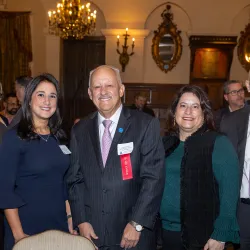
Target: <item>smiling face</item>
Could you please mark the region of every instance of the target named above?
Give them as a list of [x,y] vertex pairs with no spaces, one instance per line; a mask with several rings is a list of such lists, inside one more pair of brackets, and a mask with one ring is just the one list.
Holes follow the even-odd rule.
[[204,121],[204,115],[201,107],[200,102],[196,95],[192,93],[184,93],[181,97],[177,105],[175,115],[175,119],[176,123],[179,127],[180,134],[181,140],[183,139],[185,140],[187,136],[188,136],[197,131],[202,125]]
[[118,82],[116,74],[113,70],[104,66],[99,68],[93,73],[88,91],[89,96],[97,108],[101,115],[108,119],[114,114],[121,104],[121,98],[124,93],[124,85]]
[[55,113],[57,106],[57,92],[55,87],[52,83],[44,81],[43,80],[37,87],[33,93],[31,99],[30,106],[32,114],[33,124],[37,124],[41,121],[47,120],[48,121],[51,116]]

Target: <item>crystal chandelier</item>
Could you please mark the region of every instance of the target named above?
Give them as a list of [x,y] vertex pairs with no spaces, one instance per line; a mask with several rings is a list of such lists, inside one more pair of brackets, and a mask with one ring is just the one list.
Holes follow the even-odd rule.
[[57,4],[57,10],[48,11],[49,21],[49,33],[54,35],[59,36],[64,39],[68,39],[70,37],[77,39],[83,39],[84,36],[92,34],[94,32],[96,23],[96,9],[92,13],[90,7],[90,3],[86,3],[85,5],[81,5],[80,0],[62,0],[62,2]]

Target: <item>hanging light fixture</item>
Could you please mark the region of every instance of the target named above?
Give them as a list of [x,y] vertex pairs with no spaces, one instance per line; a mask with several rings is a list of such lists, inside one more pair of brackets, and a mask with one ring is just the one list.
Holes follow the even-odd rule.
[[68,39],[70,37],[77,39],[83,39],[85,36],[90,35],[94,32],[96,23],[96,9],[92,13],[90,7],[90,3],[86,3],[85,5],[81,5],[80,0],[62,0],[62,2],[57,4],[56,10],[52,10],[48,11],[49,23],[49,33],[54,35],[59,36],[64,39]]

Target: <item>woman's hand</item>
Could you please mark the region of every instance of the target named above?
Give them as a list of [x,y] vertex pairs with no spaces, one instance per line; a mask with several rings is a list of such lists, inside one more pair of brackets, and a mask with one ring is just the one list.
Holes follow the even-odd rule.
[[72,217],[69,217],[68,220],[68,227],[70,234],[77,235],[78,235],[78,234],[76,230],[73,230],[73,222]]
[[222,243],[222,242],[211,239],[210,238],[204,248],[204,250],[223,250],[225,246],[225,243]]
[[15,243],[16,243],[24,238],[28,237],[30,236],[24,233],[21,233],[21,234],[14,236]]

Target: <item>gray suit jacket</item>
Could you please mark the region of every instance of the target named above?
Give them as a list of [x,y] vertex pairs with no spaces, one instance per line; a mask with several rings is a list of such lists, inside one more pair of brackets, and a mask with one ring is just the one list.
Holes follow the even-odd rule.
[[7,127],[3,124],[0,122],[0,144],[2,142],[2,138],[3,134],[7,131]]
[[[108,246],[119,245],[122,237],[123,231],[127,223],[132,220],[140,224],[149,229],[153,228],[160,205],[165,181],[165,169],[164,162],[165,156],[160,131],[159,121],[145,113],[123,107],[118,124],[109,153],[105,168],[104,167],[102,161],[99,139],[98,120],[98,112],[94,113],[89,119],[82,120],[74,126],[72,130],[71,147],[71,165],[67,176],[67,180],[69,191],[69,198],[74,224],[78,225],[84,222],[90,222],[99,238],[95,243],[100,247],[104,245]],[[133,179],[123,181],[122,174],[120,157],[117,152],[117,145],[123,143],[129,143],[134,142],[134,148],[131,154],[131,160],[133,172]],[[150,243],[146,242],[151,240],[152,233],[146,229],[142,233],[138,249],[151,250]]]
[[18,123],[19,125],[20,120],[21,122],[22,116],[22,108],[20,108],[12,120],[8,127],[8,129],[11,129],[17,126]]
[[[230,113],[224,116],[221,123],[220,128],[221,132],[226,134],[231,141],[238,155],[240,168],[240,176],[242,181],[243,170],[244,166],[245,151],[247,135],[248,128],[248,124],[250,112],[250,106],[246,105],[245,107],[239,110]],[[241,181],[240,181],[240,185],[241,185]]]

